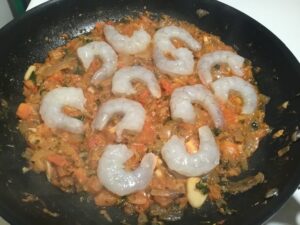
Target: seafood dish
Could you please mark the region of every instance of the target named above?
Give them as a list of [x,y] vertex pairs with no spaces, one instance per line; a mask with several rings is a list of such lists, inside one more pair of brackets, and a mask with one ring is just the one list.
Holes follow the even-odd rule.
[[136,18],[127,18],[121,21],[98,21],[91,32],[79,36],[71,40],[65,35],[66,44],[50,51],[45,62],[37,62],[29,67],[24,77],[24,101],[19,106],[16,113],[20,120],[18,128],[26,140],[27,146],[23,155],[28,160],[28,169],[38,173],[45,173],[49,182],[66,192],[88,192],[98,207],[121,206],[127,214],[137,214],[143,216],[157,217],[162,220],[177,220],[181,218],[186,207],[199,208],[207,202],[217,205],[221,213],[229,213],[224,195],[244,192],[264,181],[264,174],[260,172],[239,180],[232,180],[248,170],[248,161],[256,150],[260,141],[269,131],[268,125],[264,122],[265,108],[269,98],[260,93],[252,73],[252,62],[237,53],[234,48],[223,43],[219,37],[210,34],[187,22],[176,20],[166,16],[156,20],[146,13]]

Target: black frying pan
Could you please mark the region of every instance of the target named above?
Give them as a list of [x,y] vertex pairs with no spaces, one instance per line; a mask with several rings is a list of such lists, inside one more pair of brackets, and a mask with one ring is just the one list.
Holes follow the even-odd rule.
[[[14,225],[65,225],[110,224],[102,217],[92,201],[85,200],[81,202],[79,198],[85,194],[68,194],[62,192],[48,183],[44,174],[38,175],[31,172],[23,174],[21,168],[27,164],[21,156],[26,144],[16,128],[18,122],[15,113],[17,105],[22,101],[22,85],[23,75],[29,65],[36,61],[41,62],[45,59],[49,50],[63,44],[64,40],[59,39],[60,34],[66,33],[73,37],[91,30],[96,21],[108,19],[120,19],[127,15],[137,15],[138,11],[143,11],[145,5],[148,10],[157,14],[163,13],[195,24],[204,30],[220,36],[224,42],[235,47],[239,54],[251,60],[255,66],[261,67],[260,72],[255,73],[255,78],[262,93],[272,98],[267,107],[266,121],[273,129],[273,133],[280,129],[285,129],[284,135],[274,140],[271,134],[264,138],[258,150],[250,160],[250,169],[244,175],[254,174],[259,170],[265,174],[267,182],[252,189],[245,193],[234,196],[225,196],[230,208],[238,211],[234,214],[226,216],[218,213],[215,207],[208,202],[199,210],[187,209],[182,220],[172,224],[211,224],[224,219],[226,224],[260,224],[272,215],[286,201],[296,188],[300,180],[300,142],[291,143],[291,137],[300,121],[300,102],[297,95],[300,91],[300,66],[297,60],[278,38],[265,28],[249,17],[219,2],[194,0],[187,1],[177,0],[136,0],[132,1],[118,0],[91,0],[87,1],[75,0],[55,0],[31,11],[21,18],[12,22],[0,31],[0,97],[1,101],[0,116],[0,214]],[[108,210],[113,219],[113,224],[118,224],[125,219],[132,224],[137,220],[134,216],[128,217],[118,208],[109,208]],[[31,203],[23,203],[24,193],[33,193],[41,200]],[[198,8],[206,9],[211,13],[200,20],[195,13]],[[278,188],[279,195],[266,199],[266,193],[273,188]],[[278,150],[288,145],[291,149],[283,156],[278,158]],[[53,217],[42,211],[45,206],[51,211],[59,213],[60,217]],[[278,108],[286,100],[290,100],[287,109]]]

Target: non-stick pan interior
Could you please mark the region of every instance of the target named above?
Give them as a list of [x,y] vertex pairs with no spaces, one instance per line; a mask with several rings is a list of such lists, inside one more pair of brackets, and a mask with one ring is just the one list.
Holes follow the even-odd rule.
[[[255,75],[260,91],[271,98],[267,107],[266,120],[273,130],[261,143],[259,149],[250,160],[250,169],[243,175],[256,174],[259,170],[266,175],[266,183],[262,184],[245,193],[234,196],[226,196],[229,208],[237,211],[230,215],[223,215],[218,213],[215,207],[208,202],[200,210],[187,209],[182,220],[170,224],[211,224],[224,220],[225,224],[260,224],[270,216],[283,204],[296,188],[300,180],[300,164],[296,161],[300,159],[299,142],[291,143],[291,137],[299,125],[300,113],[300,103],[298,95],[300,91],[300,66],[296,59],[278,39],[265,28],[245,15],[221,3],[214,1],[151,0],[147,1],[137,0],[132,1],[118,0],[91,0],[87,1],[75,0],[53,1],[31,11],[23,17],[11,23],[0,31],[0,131],[0,214],[14,225],[40,225],[111,224],[101,215],[91,199],[83,194],[72,194],[64,193],[47,182],[45,175],[41,175],[30,172],[23,174],[21,169],[27,164],[21,155],[26,146],[24,140],[16,128],[18,121],[15,115],[16,107],[22,100],[22,85],[23,75],[29,65],[35,62],[43,62],[49,50],[65,43],[60,37],[64,32],[71,37],[90,31],[96,21],[112,19],[121,19],[125,16],[132,15],[136,16],[139,12],[147,10],[158,16],[165,14],[195,24],[204,30],[219,36],[226,43],[235,47],[239,54],[251,60],[256,71]],[[127,216],[118,208],[108,208],[109,213],[113,219],[113,224],[118,224],[123,221],[133,224],[136,218]],[[200,19],[195,12],[200,8],[208,10],[210,14]],[[273,188],[277,188],[279,195],[271,198],[266,198],[266,193]],[[278,150],[289,145],[291,149],[283,156],[278,158]],[[272,135],[280,129],[284,129],[284,136],[273,140]],[[37,195],[33,202],[24,202],[31,194]],[[279,106],[286,101],[290,101],[286,109]]]

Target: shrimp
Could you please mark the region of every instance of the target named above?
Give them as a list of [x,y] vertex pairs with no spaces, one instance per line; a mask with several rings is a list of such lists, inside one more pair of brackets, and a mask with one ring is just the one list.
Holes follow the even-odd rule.
[[150,71],[143,67],[139,66],[134,66],[130,67],[125,67],[117,71],[114,76],[112,80],[112,92],[115,94],[124,94],[126,95],[135,94],[136,92],[131,83],[132,80],[136,80],[144,82],[147,86],[151,93],[155,98],[160,98],[161,96],[161,90],[157,80],[154,74]]
[[124,115],[120,122],[116,126],[116,131],[117,141],[120,142],[122,138],[122,133],[124,129],[129,130],[139,132],[143,129],[145,118],[146,113],[142,105],[138,102],[124,98],[116,98],[118,99],[113,99],[106,102],[102,105],[98,111],[96,116],[91,126],[95,129],[102,130],[107,124],[113,115],[117,113]]
[[47,126],[53,129],[57,128],[58,129],[62,129],[73,133],[77,133],[79,134],[84,132],[83,122],[75,118],[65,115],[62,111],[63,106],[70,106],[80,110],[80,111],[84,111],[84,105],[86,101],[83,92],[81,88],[67,87],[60,87],[55,89],[54,89],[47,93],[43,98],[41,102],[40,110],[39,111],[41,116],[43,120]]
[[217,97],[223,101],[229,100],[228,99],[230,90],[231,91],[232,90],[236,91],[242,96],[244,105],[243,104],[242,113],[245,114],[250,114],[254,112],[257,106],[257,94],[255,89],[250,83],[246,81],[241,78],[233,76],[234,77],[224,77],[217,80],[212,83],[212,88],[216,96]]
[[221,128],[223,125],[223,116],[219,107],[212,93],[206,88],[200,84],[196,84],[198,85],[186,86],[175,89],[171,96],[170,105],[172,119],[181,119],[185,122],[194,123],[196,116],[192,103],[199,103],[208,111],[212,118],[216,127]]
[[219,50],[221,51],[215,51],[211,53],[204,54],[200,59],[198,62],[197,67],[199,77],[203,84],[208,85],[213,81],[211,73],[211,69],[214,65],[218,64],[227,63],[235,75],[242,76],[243,76],[243,71],[242,69],[244,61],[244,58],[230,51],[223,51]]
[[82,62],[85,69],[88,69],[93,60],[95,56],[99,56],[102,61],[102,65],[101,68],[97,71],[96,71],[91,80],[91,83],[95,85],[99,84],[101,81],[109,77],[116,71],[117,67],[118,57],[112,47],[105,42],[94,41],[83,46],[78,48],[77,50],[77,54],[80,59]]
[[[172,76],[185,75],[189,75],[193,73],[194,67],[194,57],[192,53],[189,49],[185,48],[176,48],[172,43],[172,38],[177,38],[185,42],[190,49],[194,51],[199,51],[201,48],[201,44],[194,39],[187,31],[179,27],[173,26],[168,26],[163,28],[162,28],[157,31],[154,36],[154,45],[153,56],[154,62],[160,71],[164,73],[168,74]],[[166,53],[170,53],[174,60],[168,59],[165,55]]]
[[104,30],[104,34],[106,39],[113,47],[118,53],[129,54],[135,54],[144,51],[149,45],[151,41],[151,36],[142,28],[136,31],[134,31],[133,35],[130,37],[120,34],[113,26],[109,25],[105,25]]
[[153,153],[149,153],[145,154],[141,162],[139,167],[132,171],[126,171],[124,168],[124,163],[133,156],[133,152],[128,149],[126,145],[120,144],[115,145],[107,145],[98,163],[97,175],[101,183],[110,191],[120,196],[128,195],[129,194],[140,190],[144,190],[148,185],[152,178],[154,169],[156,165],[156,157]]
[[218,165],[220,160],[220,153],[214,137],[209,127],[207,126],[203,126],[198,129],[200,144],[199,148],[197,152],[193,154],[188,153],[185,148],[184,139],[177,137],[179,136],[173,135],[171,138],[163,147],[161,152],[164,160],[170,169],[182,175],[190,177],[203,175],[211,171],[214,167]]

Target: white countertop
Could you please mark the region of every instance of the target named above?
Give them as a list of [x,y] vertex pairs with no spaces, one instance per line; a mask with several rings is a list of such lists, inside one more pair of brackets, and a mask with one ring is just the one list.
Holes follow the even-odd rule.
[[262,24],[270,30],[285,43],[287,47],[291,50],[298,60],[300,61],[300,21],[300,0],[219,0],[219,1],[227,4],[241,11],[250,16]]
[[[300,60],[300,0],[230,0],[220,0],[220,1],[240,10],[264,25],[283,41],[287,47],[291,50],[298,60],[299,62]],[[265,224],[267,225],[300,225],[300,191],[296,191],[294,195],[272,219]],[[38,5],[48,0],[31,0],[28,10]],[[0,225],[7,225],[7,223],[0,218]]]

